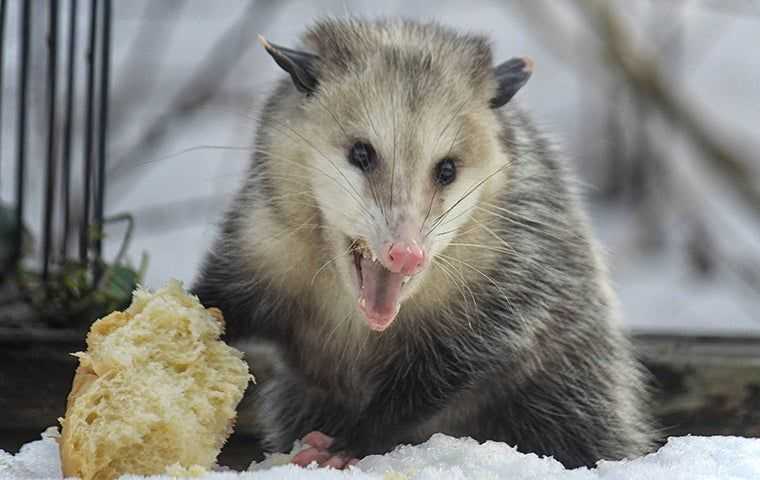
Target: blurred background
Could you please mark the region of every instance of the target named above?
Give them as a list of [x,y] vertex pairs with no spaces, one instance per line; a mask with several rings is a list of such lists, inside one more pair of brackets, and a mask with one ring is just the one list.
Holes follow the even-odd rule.
[[274,81],[283,75],[255,40],[258,33],[279,44],[295,46],[300,33],[315,18],[326,15],[399,16],[432,21],[491,36],[497,61],[526,54],[536,62],[534,76],[516,98],[564,147],[577,173],[622,303],[626,328],[631,332],[660,392],[656,407],[667,434],[708,433],[760,434],[760,154],[760,4],[749,0],[521,1],[474,0],[402,1],[175,0],[114,2],[107,0],[1,0],[0,74],[0,381],[0,448],[14,450],[56,421],[69,388],[74,362],[64,353],[81,348],[82,332],[99,314],[122,305],[137,282],[156,288],[173,276],[189,284],[213,238],[221,214],[242,180],[254,136],[256,114]]

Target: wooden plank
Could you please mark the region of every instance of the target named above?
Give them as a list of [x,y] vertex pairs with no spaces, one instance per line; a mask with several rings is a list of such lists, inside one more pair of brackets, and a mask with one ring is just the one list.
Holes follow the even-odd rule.
[[760,436],[760,338],[752,337],[684,336],[674,335],[641,335],[635,336],[636,348],[652,375],[655,395],[653,406],[664,436],[671,436],[691,434],[702,435],[734,435],[755,437]]
[[36,429],[41,431],[48,426],[57,424],[57,418],[63,414],[67,395],[70,388],[77,359],[68,354],[85,348],[80,334],[77,341],[57,341],[46,338],[47,342],[39,340],[39,335],[33,334],[25,342],[17,332],[0,342],[0,421],[0,429]]
[[[656,393],[653,406],[665,436],[687,434],[760,436],[760,338],[736,338],[701,336],[655,335],[636,335],[634,339],[637,350],[651,374]],[[84,332],[42,329],[0,328],[0,439],[35,439],[46,427],[57,424],[57,417],[62,416],[77,360],[68,353],[84,349]],[[224,464],[241,466],[250,461],[252,439],[234,435],[223,453]],[[0,448],[9,449],[5,440]]]

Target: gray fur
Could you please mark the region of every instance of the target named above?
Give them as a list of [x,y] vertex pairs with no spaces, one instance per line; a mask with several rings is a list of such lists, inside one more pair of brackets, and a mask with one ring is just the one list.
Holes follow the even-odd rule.
[[[260,118],[257,148],[248,177],[225,218],[219,238],[206,260],[194,289],[206,306],[218,306],[225,314],[229,338],[250,353],[248,359],[258,380],[244,401],[238,428],[258,434],[268,450],[288,451],[294,440],[315,429],[338,438],[336,447],[358,456],[388,451],[400,443],[423,442],[434,432],[508,442],[523,451],[553,456],[569,467],[594,464],[598,459],[621,459],[648,451],[654,435],[645,406],[646,394],[642,373],[620,328],[614,295],[563,159],[513,102],[495,111],[487,105],[495,90],[490,49],[484,38],[459,34],[437,25],[392,21],[369,22],[325,20],[305,35],[305,48],[320,55],[319,84],[312,98],[307,98],[284,79],[274,91]],[[370,98],[396,88],[401,101],[392,105],[419,119],[441,102],[451,105],[451,118],[465,113],[496,125],[500,147],[510,159],[504,183],[484,201],[493,213],[477,238],[483,249],[448,246],[445,254],[463,263],[449,285],[440,286],[423,279],[390,328],[382,333],[371,332],[348,313],[345,325],[328,314],[328,304],[344,302],[339,275],[330,264],[311,290],[298,286],[335,253],[322,209],[315,205],[295,207],[280,199],[284,180],[271,174],[279,159],[271,153],[282,139],[281,122],[293,122],[308,140],[341,135],[325,125],[308,125],[310,108],[322,101],[333,119],[356,131],[358,103],[331,101],[330,90],[341,87],[354,74],[358,91],[364,88],[373,115],[383,116]],[[419,133],[408,128],[393,137],[401,151],[406,180],[427,165],[414,163],[422,156],[413,136]],[[273,226],[287,226],[288,239],[303,255],[269,257]],[[388,204],[387,189],[370,191],[371,184],[359,191],[366,199]],[[396,179],[398,192],[413,193],[427,187]],[[368,85],[363,72],[380,64],[384,75]],[[296,214],[311,218],[316,227],[297,228]],[[378,172],[374,185],[389,185],[388,170]],[[440,287],[447,294],[431,300]],[[395,201],[400,205],[406,196],[400,193]]]

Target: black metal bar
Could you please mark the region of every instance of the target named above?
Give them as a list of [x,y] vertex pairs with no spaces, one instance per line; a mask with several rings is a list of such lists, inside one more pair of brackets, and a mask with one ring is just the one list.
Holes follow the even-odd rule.
[[101,267],[103,229],[104,221],[104,204],[107,139],[110,68],[111,30],[111,0],[103,0],[104,5],[103,12],[101,58],[100,111],[97,176],[95,198],[95,222],[97,233],[94,244],[94,252],[96,260],[94,266],[95,283],[98,281],[102,272]]
[[[6,0],[0,0],[0,187],[2,184],[2,173],[1,169],[2,163],[2,134],[3,130],[2,125],[3,101],[2,103],[3,94],[4,63],[5,50],[4,46],[5,30],[6,8]],[[0,265],[0,269],[4,267],[4,265]]]
[[43,254],[43,261],[42,280],[46,281],[49,274],[50,259],[52,248],[52,238],[53,202],[55,190],[56,162],[56,116],[57,82],[58,10],[58,0],[49,0],[48,51],[48,130],[45,202],[43,214],[43,240],[42,244]]
[[24,195],[25,191],[24,186],[25,180],[26,160],[27,90],[29,63],[31,19],[31,1],[23,1],[20,19],[20,57],[19,80],[18,113],[17,134],[18,134],[17,147],[16,190],[16,229],[14,237],[14,247],[12,259],[13,266],[21,259],[23,242]]
[[62,161],[62,175],[63,233],[61,248],[61,258],[65,260],[68,252],[68,243],[70,223],[70,199],[72,131],[75,88],[75,59],[77,24],[77,8],[78,0],[70,0],[68,41],[67,48],[68,52],[67,79],[63,146]]
[[94,104],[93,100],[94,92],[95,55],[97,24],[98,0],[91,0],[90,24],[88,49],[87,54],[87,72],[86,91],[85,138],[84,145],[83,198],[84,202],[80,235],[80,261],[84,266],[88,263],[89,229],[92,178],[93,128]]

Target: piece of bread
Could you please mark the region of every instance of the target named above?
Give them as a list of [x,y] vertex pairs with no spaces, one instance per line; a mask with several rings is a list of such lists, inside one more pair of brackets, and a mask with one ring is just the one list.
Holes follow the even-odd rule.
[[196,297],[187,295],[180,282],[174,280],[154,294],[141,288],[134,292],[131,306],[123,312],[115,312],[93,323],[87,337],[87,351],[75,354],[79,360],[62,425],[60,448],[64,476],[77,476],[84,480],[111,480],[125,473],[148,475],[164,473],[167,467],[176,464],[182,467],[212,467],[225,441],[232,432],[237,406],[252,378],[240,352],[227,345],[219,338],[223,331],[223,319],[218,309],[205,310]]

